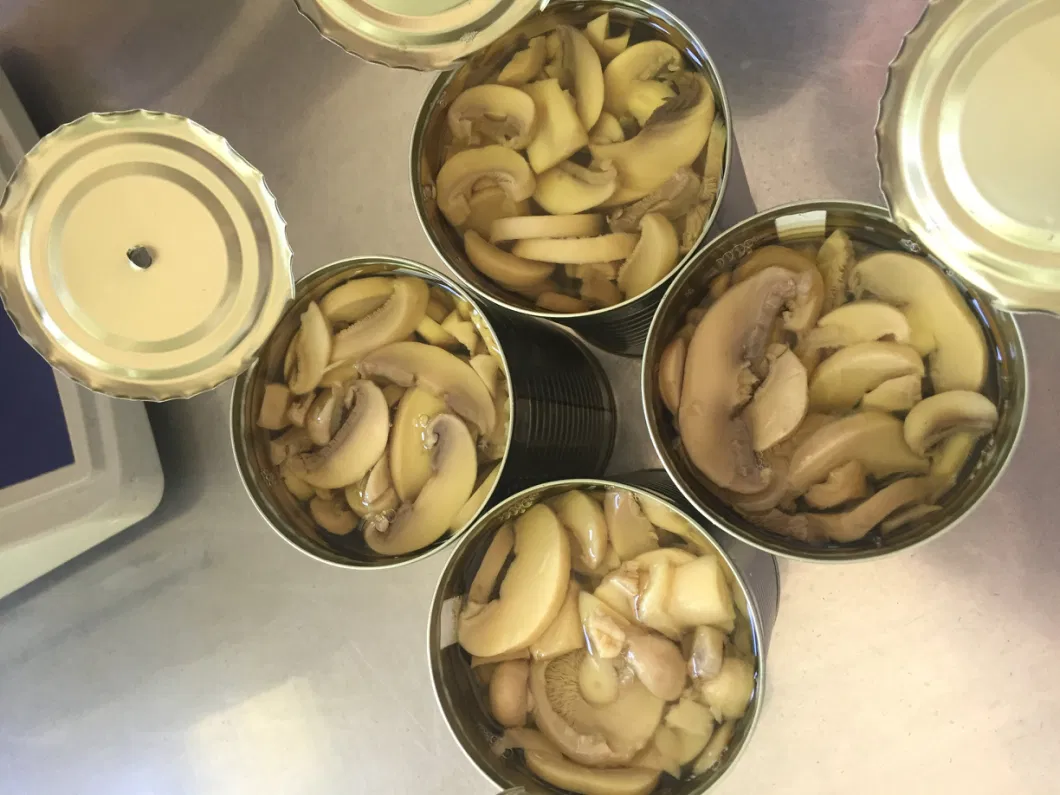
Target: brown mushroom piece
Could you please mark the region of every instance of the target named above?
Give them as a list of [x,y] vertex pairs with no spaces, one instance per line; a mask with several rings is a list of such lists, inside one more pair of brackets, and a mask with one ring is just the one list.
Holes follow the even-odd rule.
[[456,141],[467,141],[474,145],[497,144],[516,150],[526,149],[535,131],[536,107],[530,96],[517,88],[496,84],[484,84],[465,89],[448,108],[447,119],[450,131]]
[[936,394],[926,398],[911,409],[904,422],[904,435],[906,442],[916,454],[925,455],[939,443],[956,433],[970,434],[977,437],[989,433],[997,426],[999,412],[993,402],[978,392],[956,390]]
[[518,153],[501,145],[492,145],[459,152],[446,160],[439,171],[436,181],[438,207],[449,222],[455,226],[461,226],[468,220],[471,210],[469,201],[476,184],[485,179],[502,189],[511,201],[518,202],[531,198],[536,186],[536,180],[527,161]]
[[753,449],[751,429],[739,410],[751,397],[739,387],[754,381],[748,378],[752,366],[758,363],[764,354],[773,323],[785,304],[796,296],[796,279],[790,271],[779,268],[769,268],[731,288],[706,311],[689,344],[678,416],[678,425],[683,448],[694,466],[718,486],[742,494],[753,494],[764,490],[770,483],[769,473],[760,466]]
[[813,508],[820,510],[834,508],[849,501],[866,497],[869,492],[865,469],[859,461],[852,460],[832,471],[825,482],[814,485],[805,494],[806,502]]
[[392,294],[383,305],[370,314],[336,334],[331,352],[331,362],[348,360],[357,361],[366,354],[384,345],[404,339],[414,332],[426,315],[426,310],[429,299],[429,289],[426,282],[416,277],[398,277],[394,282]]
[[767,351],[767,358],[770,362],[768,374],[756,391],[754,397],[743,412],[751,430],[752,444],[755,451],[760,452],[772,447],[792,435],[802,422],[808,411],[808,379],[806,369],[795,353],[782,345],[779,351]]
[[672,221],[685,215],[699,199],[700,179],[691,168],[683,167],[678,169],[660,186],[643,198],[627,206],[617,209],[608,216],[609,225],[613,231],[635,232],[639,230],[642,219],[649,213],[658,213]]

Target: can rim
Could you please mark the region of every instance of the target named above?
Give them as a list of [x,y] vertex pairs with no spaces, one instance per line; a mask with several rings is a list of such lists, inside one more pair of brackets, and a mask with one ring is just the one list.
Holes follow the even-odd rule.
[[[703,503],[677,472],[653,421],[651,394],[654,362],[647,354],[659,346],[661,319],[684,285],[675,279],[659,303],[648,332],[641,367],[640,401],[644,418],[653,447],[669,477],[684,497],[708,521],[739,540],[771,555],[793,561],[835,565],[857,564],[910,551],[942,536],[964,521],[997,485],[1009,467],[1026,425],[1030,388],[1030,372],[1024,367],[1022,399],[1014,408],[1018,411],[1018,423],[1007,452],[989,483],[956,518],[938,531],[899,546],[882,546],[866,550],[857,550],[848,558],[817,554],[808,550],[796,552],[779,543],[767,544],[723,517]],[[766,216],[837,208],[862,213],[895,223],[886,208],[864,202],[844,200],[812,200],[782,204],[761,211],[724,231],[702,247],[696,260],[687,267],[685,273],[690,274],[723,238],[762,221]],[[1014,347],[1019,359],[1026,363],[1026,348],[1019,324],[1012,318],[1011,329],[1014,338],[1007,342]],[[1002,308],[995,307],[995,311],[1007,315]],[[959,274],[953,274],[959,279],[965,281]]]
[[[719,71],[703,42],[682,20],[652,0],[603,0],[599,4],[620,8],[625,5],[636,10],[656,15],[686,36],[704,62],[701,71],[714,80],[718,89],[715,99],[726,122],[726,145],[722,174],[713,208],[692,248],[678,260],[673,269],[659,282],[641,294],[631,297],[613,306],[573,313],[552,312],[531,306],[522,306],[493,295],[467,278],[453,265],[437,239],[428,220],[424,197],[421,190],[421,169],[427,118],[433,111],[438,99],[456,75],[455,69],[439,75],[429,88],[421,104],[415,123],[411,145],[410,168],[410,185],[418,218],[434,252],[450,269],[464,287],[499,308],[526,316],[560,323],[598,317],[627,308],[640,299],[661,294],[665,285],[671,283],[679,272],[689,265],[707,240],[724,199],[729,180],[735,134],[731,109]],[[561,0],[548,4],[546,11],[577,5],[577,0]]]
[[[451,545],[470,531],[480,518],[485,507],[494,496],[508,462],[512,441],[511,429],[514,421],[514,400],[509,400],[507,417],[509,430],[505,443],[504,453],[497,463],[500,471],[479,512],[459,531],[455,531],[441,541],[396,560],[380,558],[380,562],[369,565],[354,561],[325,558],[298,544],[278,527],[262,507],[249,474],[252,465],[240,441],[243,434],[237,435],[237,430],[249,430],[243,421],[243,407],[249,398],[249,388],[258,363],[256,358],[251,366],[235,378],[229,405],[229,438],[241,483],[258,513],[269,527],[289,545],[314,561],[345,570],[370,571],[391,570],[423,561]],[[474,306],[479,312],[483,321],[496,340],[496,332],[487,315],[471,296],[445,274],[429,266],[402,257],[362,255],[338,260],[313,270],[297,280],[295,298],[284,311],[284,318],[298,300],[298,290],[309,282],[323,278],[325,275],[363,266],[379,264],[421,272],[436,278]],[[507,356],[498,338],[498,347],[509,396],[511,396],[513,387]]]
[[[753,634],[757,677],[750,718],[744,733],[743,742],[735,754],[729,758],[725,767],[708,786],[695,792],[704,793],[715,787],[730,774],[736,763],[746,752],[763,713],[767,684],[767,644],[762,641],[765,633],[757,597],[744,576],[720,543],[702,526],[702,518],[687,513],[665,496],[642,486],[628,485],[616,479],[602,478],[569,478],[534,485],[510,496],[479,517],[462,535],[461,542],[453,551],[440,574],[431,599],[426,641],[431,683],[436,703],[449,732],[465,757],[489,781],[502,789],[511,785],[497,780],[479,765],[456,732],[442,698],[439,678],[441,666],[435,651],[434,637],[438,632],[443,599],[443,588],[452,577],[462,555],[477,536],[485,532],[487,524],[498,514],[511,509],[516,502],[528,499],[547,489],[561,487],[576,488],[587,487],[618,488],[662,501],[698,530],[733,573],[749,606],[748,617]],[[777,593],[779,602],[779,569],[773,561],[778,583]]]

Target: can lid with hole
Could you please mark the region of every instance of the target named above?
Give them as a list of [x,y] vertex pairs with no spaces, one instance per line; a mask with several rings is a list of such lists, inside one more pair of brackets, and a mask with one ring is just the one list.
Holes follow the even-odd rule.
[[469,55],[486,47],[511,30],[534,11],[544,6],[549,0],[295,0],[300,12],[315,25],[322,36],[362,59],[392,67],[408,68],[424,71],[446,69],[458,63]]
[[918,25],[908,35],[890,70],[888,84],[881,101],[877,140],[882,188],[895,220],[918,238],[945,264],[996,299],[999,307],[1014,310],[1043,310],[1060,313],[1060,119],[1054,98],[1060,78],[1060,4],[1055,0],[932,0]]
[[0,205],[0,297],[22,336],[57,369],[91,389],[116,397],[155,400],[188,397],[210,389],[248,367],[293,296],[290,250],[284,222],[262,176],[222,138],[186,118],[161,113],[130,111],[89,115],[60,128],[40,141],[15,170]]

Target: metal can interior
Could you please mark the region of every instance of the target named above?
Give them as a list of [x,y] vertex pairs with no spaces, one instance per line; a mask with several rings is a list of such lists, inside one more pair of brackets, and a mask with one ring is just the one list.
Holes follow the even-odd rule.
[[[599,348],[618,354],[640,356],[655,309],[669,281],[689,262],[709,233],[724,203],[734,164],[735,139],[728,101],[719,75],[704,46],[688,26],[665,9],[647,0],[608,0],[604,2],[557,2],[546,8],[453,71],[440,76],[432,86],[423,103],[414,130],[411,157],[411,180],[416,211],[433,247],[465,286],[491,303],[522,315],[551,319],[573,329]],[[584,25],[602,13],[610,13],[614,19],[650,27],[659,38],[672,44],[707,77],[716,96],[716,112],[724,117],[727,129],[725,160],[715,205],[693,250],[681,258],[669,275],[647,292],[611,307],[581,313],[563,314],[540,310],[530,301],[495,284],[472,266],[465,255],[461,238],[440,213],[435,198],[435,175],[440,167],[442,134],[448,107],[464,87],[481,84],[511,56],[526,39],[549,31],[559,24]],[[741,166],[736,179],[743,184],[738,194],[750,198]],[[740,219],[748,213],[736,210]]]
[[264,519],[281,536],[298,549],[319,560],[347,568],[387,568],[421,560],[452,543],[463,531],[451,532],[424,549],[396,557],[383,557],[351,545],[340,550],[323,540],[307,511],[291,496],[269,460],[267,434],[256,427],[256,414],[266,382],[282,380],[283,358],[307,304],[352,278],[376,275],[415,276],[470,303],[478,331],[496,342],[509,384],[509,437],[500,475],[483,510],[527,483],[547,477],[563,477],[583,467],[599,475],[606,468],[614,443],[616,423],[613,394],[598,363],[573,335],[529,321],[514,322],[502,317],[487,317],[466,293],[436,271],[416,263],[389,257],[361,257],[330,264],[298,280],[296,297],[272,333],[254,365],[236,380],[231,405],[231,432],[237,467],[247,492]]
[[[853,202],[823,201],[799,203],[775,208],[752,217],[711,241],[675,280],[661,302],[648,339],[642,367],[642,399],[650,437],[668,473],[691,504],[716,525],[740,539],[774,555],[821,562],[844,562],[876,558],[921,544],[956,525],[976,507],[1003,473],[1019,438],[1025,417],[1028,385],[1025,351],[1019,329],[1011,315],[993,308],[989,298],[956,276],[910,235],[894,224],[885,208]],[[941,510],[906,524],[881,540],[872,534],[854,543],[815,545],[767,532],[747,520],[707,487],[702,476],[680,451],[678,434],[658,390],[659,361],[664,348],[685,321],[686,312],[699,305],[715,275],[732,270],[749,252],[772,243],[790,244],[809,239],[820,239],[841,228],[853,239],[881,249],[914,253],[929,260],[954,284],[981,325],[987,345],[989,370],[984,391],[998,406],[999,422],[993,434],[981,440],[957,483],[940,501]]]
[[462,537],[441,576],[433,599],[428,632],[428,655],[434,691],[446,722],[464,753],[479,770],[499,788],[524,786],[531,793],[565,793],[541,782],[519,764],[507,761],[493,752],[490,745],[499,735],[488,727],[495,724],[472,681],[469,655],[456,643],[455,624],[462,600],[496,530],[540,501],[574,489],[597,491],[617,488],[666,501],[700,532],[706,547],[727,564],[738,610],[746,614],[750,623],[756,667],[756,684],[746,716],[740,720],[722,764],[698,777],[679,781],[665,777],[653,792],[657,795],[698,795],[709,790],[727,774],[746,747],[761,715],[766,685],[766,652],[776,615],[778,592],[777,567],[773,558],[730,538],[714,538],[698,520],[667,494],[673,490],[662,470],[633,473],[610,480],[571,479],[537,485],[510,497],[480,518]]

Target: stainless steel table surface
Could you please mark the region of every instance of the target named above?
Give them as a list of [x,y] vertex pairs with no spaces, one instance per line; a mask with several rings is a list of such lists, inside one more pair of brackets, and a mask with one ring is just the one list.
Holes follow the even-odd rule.
[[[295,552],[261,521],[239,483],[228,441],[228,388],[212,394],[150,410],[167,478],[166,495],[156,516],[0,604],[0,792],[86,795],[420,793],[488,795],[494,790],[461,754],[437,711],[426,668],[427,609],[444,556],[392,572],[360,574],[330,568]],[[1055,353],[1060,323],[1034,316],[1023,321],[1033,376],[1028,429],[1003,480],[970,520],[928,547],[881,562],[835,568],[782,562],[782,604],[772,643],[767,708],[750,749],[716,793],[840,795],[1056,793],[1060,776],[1060,486],[1060,372]],[[415,217],[408,184],[408,146],[414,118],[432,77],[361,64],[322,40],[285,0],[5,0],[0,5],[0,61],[42,131],[89,111],[142,106],[187,114],[223,135],[266,175],[288,221],[298,275],[349,254],[395,254],[438,265]],[[700,34],[717,62],[729,92],[749,184],[760,208],[791,200],[838,197],[879,202],[872,130],[888,63],[924,0],[671,0],[668,4]],[[633,391],[621,393],[622,430],[615,470],[652,460]],[[637,362],[607,358],[608,369],[624,383],[636,379]]]

